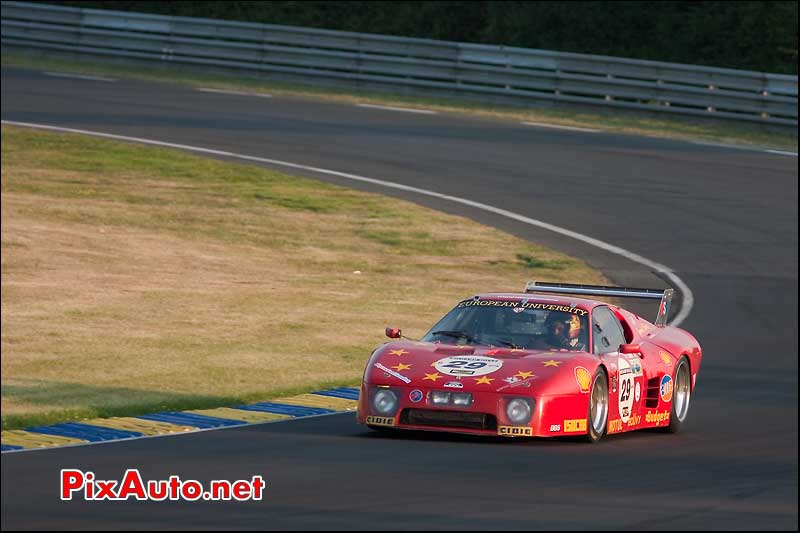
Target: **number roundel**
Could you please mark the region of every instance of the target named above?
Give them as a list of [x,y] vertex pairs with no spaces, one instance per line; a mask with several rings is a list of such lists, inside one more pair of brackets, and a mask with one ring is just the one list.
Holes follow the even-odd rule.
[[623,423],[627,423],[631,416],[633,405],[633,396],[632,392],[634,385],[634,379],[631,367],[628,361],[621,357],[618,359],[619,381],[619,392],[618,401],[620,417]]
[[503,361],[498,359],[482,356],[467,355],[463,356],[453,356],[441,359],[435,362],[434,365],[437,371],[452,376],[479,376],[492,373],[500,369],[503,365]]

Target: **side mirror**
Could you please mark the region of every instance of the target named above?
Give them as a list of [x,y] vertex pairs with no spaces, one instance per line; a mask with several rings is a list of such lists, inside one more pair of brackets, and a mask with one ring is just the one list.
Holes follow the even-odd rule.
[[401,330],[400,328],[396,328],[386,327],[385,332],[386,336],[393,339],[397,339],[401,338]]
[[619,352],[623,354],[641,354],[641,350],[639,344],[621,344],[619,347]]

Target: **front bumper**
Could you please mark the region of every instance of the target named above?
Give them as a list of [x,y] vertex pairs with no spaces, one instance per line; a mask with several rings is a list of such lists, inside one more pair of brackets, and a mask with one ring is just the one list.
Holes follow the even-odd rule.
[[[469,391],[473,396],[473,402],[469,407],[441,406],[432,404],[430,392],[446,390],[439,387],[428,387],[362,384],[357,415],[357,422],[371,426],[390,427],[402,429],[436,431],[492,436],[517,437],[550,437],[585,434],[589,395],[545,396],[536,394],[529,388],[522,387],[512,388],[502,392],[490,391]],[[381,388],[390,388],[398,397],[398,408],[393,416],[382,415],[374,411],[371,405],[372,394]],[[531,420],[525,424],[516,424],[510,421],[506,413],[507,402],[515,398],[525,398],[532,404]]]

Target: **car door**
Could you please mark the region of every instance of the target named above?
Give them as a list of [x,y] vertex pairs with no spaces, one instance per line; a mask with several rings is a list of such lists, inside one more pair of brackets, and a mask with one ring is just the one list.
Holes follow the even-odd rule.
[[609,432],[621,431],[624,427],[634,427],[638,425],[641,419],[640,408],[644,382],[641,360],[637,354],[619,354],[619,345],[627,343],[619,320],[607,306],[599,306],[594,309],[592,315],[592,332],[593,352],[614,366],[615,370],[610,374],[611,384],[609,395],[609,407],[616,406],[619,417],[619,422],[610,415],[615,411],[610,409],[609,418]]

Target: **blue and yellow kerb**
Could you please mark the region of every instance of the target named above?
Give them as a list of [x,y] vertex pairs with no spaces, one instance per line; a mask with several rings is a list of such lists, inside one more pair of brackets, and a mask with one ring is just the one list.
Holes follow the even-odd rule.
[[356,410],[359,393],[359,388],[338,388],[277,399],[271,401],[233,407],[180,411],[171,411],[132,417],[103,418],[41,426],[28,427],[23,430],[12,430],[2,431],[0,440],[2,452],[53,447],[189,432],[205,429],[243,425],[291,419]]

